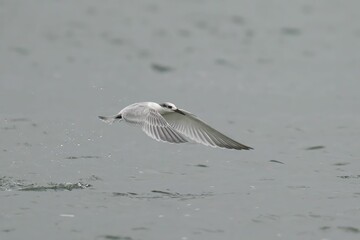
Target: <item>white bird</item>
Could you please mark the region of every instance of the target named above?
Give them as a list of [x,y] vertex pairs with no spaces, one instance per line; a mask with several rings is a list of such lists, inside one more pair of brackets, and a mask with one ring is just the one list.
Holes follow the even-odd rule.
[[207,146],[232,149],[241,150],[248,150],[253,148],[244,145],[226,136],[210,126],[206,123],[198,118],[193,114],[182,109],[178,109],[174,104],[168,102],[161,104],[153,102],[143,102],[132,104],[121,110],[118,114],[109,117],[99,116],[100,119],[110,124],[118,120],[123,120],[128,123],[138,125],[150,137],[158,141],[173,143],[178,143],[193,142],[200,143]]

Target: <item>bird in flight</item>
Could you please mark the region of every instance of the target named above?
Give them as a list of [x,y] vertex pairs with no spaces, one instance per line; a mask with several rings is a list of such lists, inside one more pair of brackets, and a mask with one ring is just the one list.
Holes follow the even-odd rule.
[[99,116],[99,118],[105,122],[110,124],[116,121],[124,120],[125,122],[139,126],[148,136],[158,141],[173,143],[178,143],[193,142],[202,144],[207,146],[240,150],[248,150],[253,148],[242,144],[230,138],[213,128],[190,112],[177,108],[174,104],[167,102],[160,104],[153,102],[142,102],[132,104],[121,110],[118,114],[109,117]]

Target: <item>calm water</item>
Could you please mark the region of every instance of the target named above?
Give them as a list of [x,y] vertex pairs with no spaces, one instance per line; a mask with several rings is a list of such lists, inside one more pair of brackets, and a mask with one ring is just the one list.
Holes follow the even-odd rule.
[[[304,1],[297,3],[286,1],[269,2],[239,1],[56,1],[0,1],[0,239],[119,239],[123,240],[162,239],[359,239],[360,235],[360,165],[359,156],[360,22],[358,1]],[[230,136],[256,149],[252,151],[229,151],[190,144],[178,145],[159,143],[148,138],[138,129],[121,124],[107,125],[97,119],[98,115],[114,114],[126,105],[140,101],[173,102],[179,107],[189,110]]]

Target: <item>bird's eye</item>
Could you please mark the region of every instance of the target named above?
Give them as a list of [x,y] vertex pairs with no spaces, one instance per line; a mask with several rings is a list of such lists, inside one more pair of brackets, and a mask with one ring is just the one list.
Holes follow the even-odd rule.
[[172,107],[173,106],[169,106],[167,107],[171,109]]

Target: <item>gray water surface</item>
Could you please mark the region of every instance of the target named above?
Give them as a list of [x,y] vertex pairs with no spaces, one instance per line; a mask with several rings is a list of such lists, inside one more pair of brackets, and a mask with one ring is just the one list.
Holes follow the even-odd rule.
[[[176,239],[360,239],[360,157],[359,147],[360,125],[360,80],[360,3],[354,0],[344,1],[167,1],[163,0],[145,1],[62,1],[21,0],[0,2],[0,239],[97,239],[143,240]],[[251,151],[231,151],[190,144],[175,145],[156,142],[137,129],[123,124],[107,125],[97,119],[97,115],[112,115],[129,104],[140,101],[171,102],[195,114],[234,139],[255,148]]]

